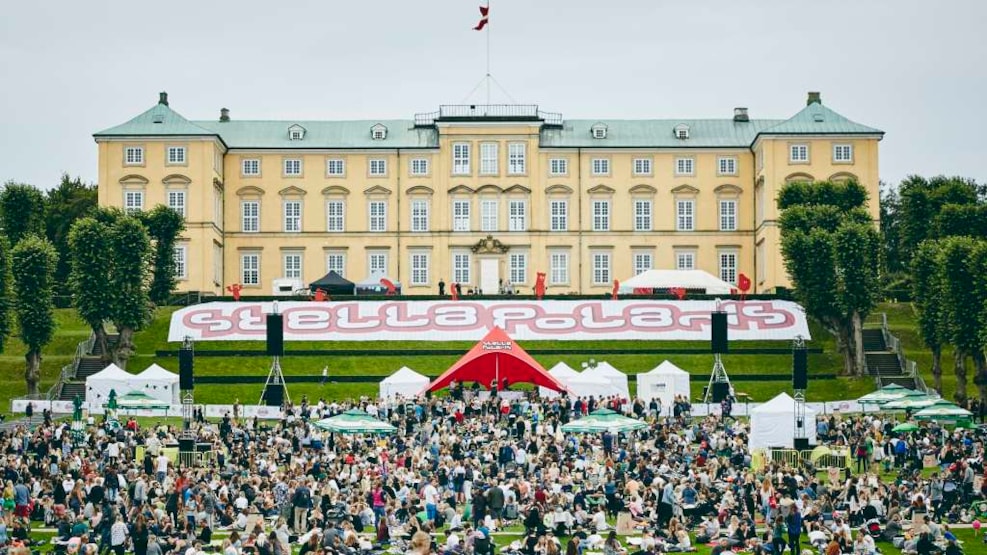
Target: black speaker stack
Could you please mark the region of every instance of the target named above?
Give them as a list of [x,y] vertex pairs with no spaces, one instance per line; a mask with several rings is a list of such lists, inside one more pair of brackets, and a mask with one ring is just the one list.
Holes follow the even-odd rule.
[[189,391],[194,388],[194,375],[193,371],[194,363],[194,352],[190,341],[185,341],[179,351],[179,366],[180,390]]
[[725,398],[729,396],[730,386],[729,382],[714,382],[712,385],[712,390],[711,397],[714,402],[719,403]]
[[712,329],[711,342],[711,346],[713,354],[724,354],[728,353],[728,333],[727,312],[717,311],[711,314]]
[[793,390],[803,390],[807,389],[808,381],[807,356],[807,348],[803,345],[793,349]]
[[279,407],[283,405],[284,401],[284,385],[281,383],[269,383],[264,392],[264,401],[267,406]]
[[266,327],[267,355],[271,356],[280,357],[284,355],[283,322],[283,316],[280,314],[267,314]]

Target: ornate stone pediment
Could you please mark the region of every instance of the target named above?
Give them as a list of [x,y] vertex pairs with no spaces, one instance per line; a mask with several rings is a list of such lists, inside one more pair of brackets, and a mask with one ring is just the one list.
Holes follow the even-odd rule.
[[478,243],[471,247],[471,251],[475,254],[503,254],[509,251],[510,247],[501,243],[499,240],[495,239],[490,235],[485,238],[480,240]]

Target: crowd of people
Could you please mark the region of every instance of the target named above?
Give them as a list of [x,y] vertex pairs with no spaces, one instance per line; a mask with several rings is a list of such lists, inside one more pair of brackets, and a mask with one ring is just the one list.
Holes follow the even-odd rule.
[[[0,544],[14,550],[45,543],[66,554],[199,555],[205,553],[273,555],[358,553],[389,547],[394,552],[488,555],[499,549],[530,555],[579,555],[588,550],[613,555],[695,551],[697,545],[710,545],[713,554],[741,550],[759,554],[812,553],[870,555],[879,541],[894,541],[908,553],[958,553],[960,547],[949,527],[983,518],[971,504],[985,495],[984,441],[977,430],[955,430],[932,423],[918,431],[898,435],[880,414],[824,416],[816,422],[820,442],[851,455],[853,464],[834,470],[814,467],[809,461],[767,460],[760,467],[747,446],[747,423],[718,415],[692,418],[686,398],[660,417],[661,405],[615,399],[545,399],[517,394],[510,399],[464,394],[420,399],[303,402],[286,408],[283,420],[265,421],[229,414],[214,423],[198,417],[192,428],[198,444],[209,446],[196,465],[179,465],[174,453],[182,429],[166,425],[140,427],[134,419],[111,427],[103,416],[76,435],[67,421],[53,421],[49,413],[32,430],[22,427],[0,435],[4,484]],[[563,434],[561,426],[602,406],[648,421],[648,428],[627,434]],[[312,423],[354,407],[395,425],[397,433],[381,436],[328,434]],[[51,541],[36,531],[41,526],[55,530]],[[938,467],[932,476],[920,472],[930,462]]]

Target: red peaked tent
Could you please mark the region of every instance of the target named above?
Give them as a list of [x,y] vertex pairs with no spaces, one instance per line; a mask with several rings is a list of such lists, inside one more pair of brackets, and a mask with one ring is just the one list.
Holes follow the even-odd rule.
[[506,378],[509,384],[522,383],[531,383],[557,391],[566,391],[565,386],[549,373],[515,342],[500,327],[494,327],[487,335],[456,363],[427,387],[427,391],[435,391],[446,387],[454,380],[460,383],[477,382],[484,387],[489,389],[491,382],[496,380],[499,386]]

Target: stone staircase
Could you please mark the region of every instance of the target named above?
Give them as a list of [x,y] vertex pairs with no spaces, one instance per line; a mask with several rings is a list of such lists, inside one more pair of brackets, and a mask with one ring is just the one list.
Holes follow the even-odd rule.
[[[91,351],[83,354],[80,358],[74,375],[68,380],[63,383],[59,394],[58,399],[63,400],[72,400],[77,395],[85,399],[86,390],[85,388],[86,378],[104,369],[106,365],[103,361],[102,357],[103,353],[101,348],[98,344],[94,342]],[[108,342],[113,343],[118,339],[118,335],[109,335],[107,338]]]
[[868,373],[876,379],[881,387],[894,383],[915,390],[919,385],[914,377],[908,375],[903,367],[897,353],[888,347],[883,329],[863,329],[863,345],[865,353],[865,359]]

